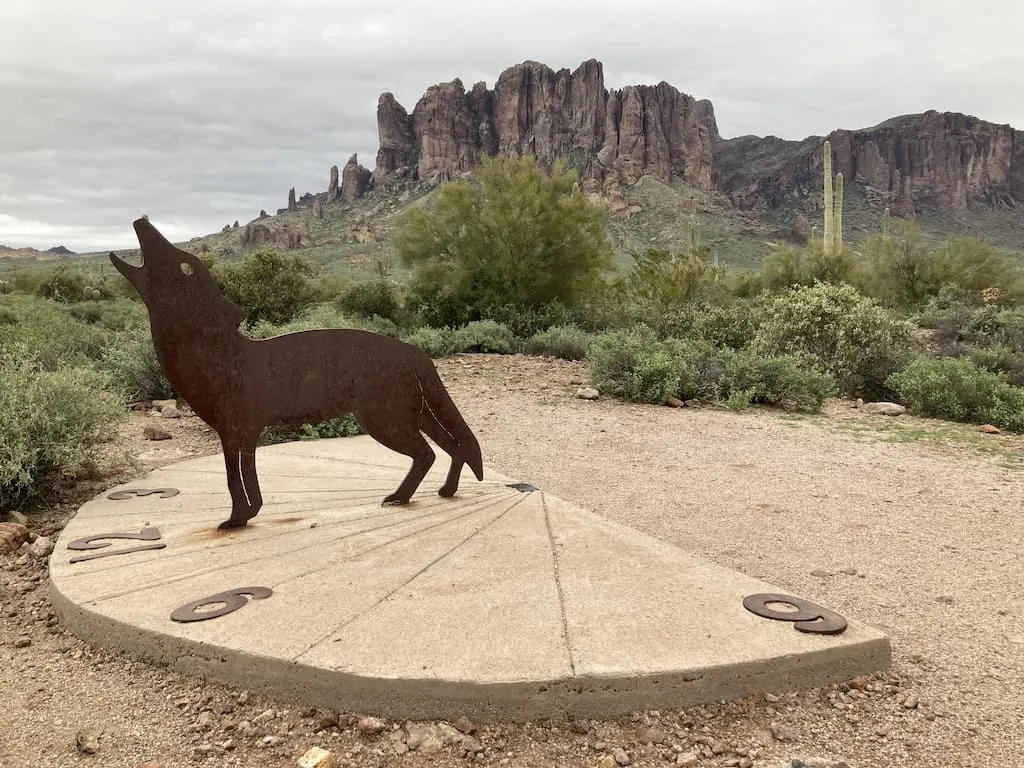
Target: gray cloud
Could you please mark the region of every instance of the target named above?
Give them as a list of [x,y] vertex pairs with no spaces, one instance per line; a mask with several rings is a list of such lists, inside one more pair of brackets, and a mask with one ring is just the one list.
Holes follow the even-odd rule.
[[527,58],[570,69],[591,56],[604,62],[607,87],[665,80],[687,92],[713,101],[723,135],[770,134],[796,139],[842,127],[866,127],[897,114],[933,109],[961,111],[1024,128],[1024,107],[1019,100],[1024,53],[1011,37],[998,32],[1024,26],[1024,8],[995,0],[976,0],[969,8],[949,0],[862,1],[760,0],[615,0],[522,0],[515,3],[316,0],[95,0],[49,0],[45,3],[3,4],[0,14],[0,243],[46,247],[61,242],[76,250],[134,246],[130,220],[146,212],[174,237],[185,239],[284,205],[289,186],[301,193],[326,189],[328,169],[357,151],[363,164],[372,168],[377,148],[375,113],[378,94],[389,90],[410,110],[428,85],[454,78],[492,83],[504,68]]

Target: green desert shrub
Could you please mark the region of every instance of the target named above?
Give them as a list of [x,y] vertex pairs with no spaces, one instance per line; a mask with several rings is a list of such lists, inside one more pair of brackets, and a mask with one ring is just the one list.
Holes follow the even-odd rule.
[[438,328],[423,326],[407,334],[404,339],[408,343],[419,348],[432,358],[439,358],[453,355],[456,351],[456,345],[453,332],[450,328]]
[[94,457],[95,447],[117,423],[125,418],[126,412],[120,399],[110,390],[108,378],[99,371],[83,367],[67,367],[51,370],[32,357],[23,344],[4,348],[0,361],[0,509],[9,508],[21,502],[42,484],[88,465]]
[[526,350],[529,354],[550,356],[567,360],[580,360],[586,357],[588,350],[594,339],[594,335],[573,325],[567,326],[554,326],[536,333],[530,337],[526,344]]
[[691,332],[695,338],[703,339],[716,347],[726,347],[734,349],[740,349],[748,345],[755,336],[761,319],[762,301],[752,299],[738,299],[724,304],[703,306],[694,314]]
[[102,351],[98,366],[109,378],[111,388],[122,395],[129,402],[176,397],[176,392],[160,365],[149,329],[135,329],[119,335],[116,341],[107,345]]
[[741,392],[751,402],[777,407],[786,411],[820,412],[824,400],[835,393],[834,381],[829,375],[808,367],[806,361],[794,356],[761,357],[749,351],[724,350],[725,367],[722,388],[729,398]]
[[614,253],[607,235],[607,216],[604,207],[577,190],[578,174],[560,160],[548,171],[537,165],[533,157],[515,158],[484,158],[474,171],[473,178],[443,183],[425,206],[412,206],[396,220],[392,233],[393,246],[405,265],[412,269],[406,305],[428,325],[453,326],[494,316],[495,309],[509,305],[522,309],[539,308],[555,302],[573,308],[598,287]]
[[519,346],[516,338],[510,329],[506,326],[493,320],[481,320],[472,322],[454,331],[453,338],[456,350],[460,352],[471,352],[509,354],[516,352]]
[[12,296],[4,296],[3,306],[18,322],[0,324],[0,350],[19,345],[31,350],[36,361],[44,368],[53,369],[76,365],[90,365],[99,359],[103,349],[111,341],[112,333],[101,326],[81,322],[75,319],[59,304],[28,296]]
[[264,321],[275,324],[286,324],[316,302],[318,289],[314,281],[320,268],[315,264],[299,254],[281,254],[273,247],[247,254],[241,262],[220,262],[210,255],[204,255],[203,259],[224,295],[232,301],[245,313],[247,322],[252,325]]
[[250,338],[261,339],[298,331],[335,328],[366,330],[394,337],[398,336],[399,330],[393,321],[381,317],[365,318],[357,318],[345,316],[333,304],[319,304],[311,307],[290,321],[278,324],[262,319],[246,326],[245,332]]
[[992,424],[1003,429],[1020,432],[1024,430],[1024,390],[1010,384],[1004,375],[983,370],[970,360],[959,358],[920,358],[910,363],[906,368],[890,377],[889,384],[909,410],[917,414],[956,421]]
[[576,325],[583,312],[582,306],[570,308],[558,301],[552,301],[537,307],[522,307],[511,304],[505,304],[487,308],[482,313],[482,319],[489,319],[506,326],[519,338],[529,338],[539,332],[555,326]]
[[337,300],[337,305],[345,315],[364,318],[380,317],[397,323],[400,306],[394,289],[386,280],[377,280],[355,283],[344,290]]
[[840,392],[846,395],[871,397],[887,395],[886,381],[889,375],[903,367],[915,353],[914,328],[912,324],[897,317],[873,300],[864,296],[851,286],[818,283],[811,286],[800,286],[772,297],[765,305],[761,322],[751,343],[751,350],[765,357],[792,355],[805,357],[813,367],[831,374],[836,381]]
[[344,416],[328,419],[321,422],[304,424],[297,426],[270,427],[265,429],[260,439],[260,444],[265,445],[302,440],[311,440],[355,436],[365,433],[361,425],[351,413]]
[[794,356],[762,357],[750,351],[715,347],[707,341],[698,339],[658,339],[652,329],[642,326],[633,329],[602,334],[592,344],[587,357],[591,381],[602,392],[635,402],[659,404],[674,396],[685,401],[692,398],[715,402],[726,402],[730,407],[737,408],[756,403],[797,411],[817,411],[835,388],[830,376],[809,366],[806,359]]
[[683,363],[670,346],[658,340],[654,331],[645,325],[630,329],[608,332],[598,336],[588,349],[587,360],[591,383],[604,393],[634,402],[661,404],[669,397],[676,394],[683,371]]

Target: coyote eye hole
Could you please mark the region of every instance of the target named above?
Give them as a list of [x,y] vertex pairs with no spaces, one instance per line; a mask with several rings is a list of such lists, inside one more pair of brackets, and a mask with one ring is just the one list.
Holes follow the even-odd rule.
[[180,267],[181,271],[186,275],[192,275],[194,271],[192,266],[186,262],[181,262]]

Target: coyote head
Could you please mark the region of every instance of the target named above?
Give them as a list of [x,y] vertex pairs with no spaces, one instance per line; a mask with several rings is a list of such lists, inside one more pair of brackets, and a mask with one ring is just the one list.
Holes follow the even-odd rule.
[[142,253],[143,263],[138,267],[130,265],[111,252],[110,258],[114,266],[137,290],[147,307],[151,320],[157,318],[186,323],[190,318],[209,321],[216,319],[230,323],[235,329],[244,318],[244,313],[221,293],[216,282],[203,262],[195,256],[177,248],[167,240],[147,218],[143,217],[133,222]]

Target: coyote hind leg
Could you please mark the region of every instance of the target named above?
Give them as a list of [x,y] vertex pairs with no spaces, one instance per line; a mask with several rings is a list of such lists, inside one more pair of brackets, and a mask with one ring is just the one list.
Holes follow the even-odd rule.
[[453,497],[458,489],[462,469],[465,463],[459,456],[459,447],[457,443],[445,429],[429,415],[421,415],[418,426],[424,432],[443,450],[451,456],[451,464],[445,482],[438,491],[438,495],[445,498]]
[[383,499],[382,506],[403,505],[407,504],[432,466],[436,457],[430,446],[415,426],[393,427],[378,423],[372,417],[360,419],[365,431],[379,443],[396,452],[411,457],[413,462],[411,468],[396,490]]

